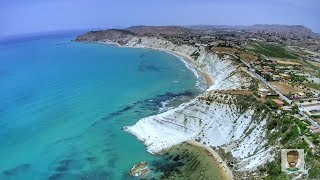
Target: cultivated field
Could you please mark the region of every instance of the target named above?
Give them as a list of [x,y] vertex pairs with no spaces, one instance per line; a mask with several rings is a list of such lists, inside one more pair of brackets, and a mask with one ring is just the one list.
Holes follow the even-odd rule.
[[292,94],[299,92],[303,92],[304,90],[300,88],[295,86],[293,87],[290,85],[286,83],[282,82],[271,82],[271,84],[277,88],[280,92],[286,95],[291,93]]
[[245,61],[249,63],[253,61],[259,60],[258,59],[258,57],[252,54],[248,53],[243,53],[239,55],[240,58]]
[[297,59],[297,55],[294,54],[289,52],[284,48],[280,46],[274,44],[258,42],[251,42],[253,43],[249,43],[246,48],[251,51],[261,54],[262,54],[268,57],[286,58],[289,59]]
[[277,63],[281,65],[286,65],[297,66],[301,66],[301,64],[300,63],[288,60],[276,60]]
[[309,63],[320,68],[320,62],[310,61],[308,61]]

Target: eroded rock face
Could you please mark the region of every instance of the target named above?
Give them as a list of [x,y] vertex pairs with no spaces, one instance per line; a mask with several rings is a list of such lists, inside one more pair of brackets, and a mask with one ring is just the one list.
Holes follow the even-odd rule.
[[133,126],[125,128],[126,130],[134,135],[145,144],[151,153],[157,153],[164,149],[188,140],[196,140],[210,147],[221,147],[231,152],[233,156],[241,159],[238,169],[245,170],[252,170],[272,159],[273,155],[269,153],[271,149],[266,149],[265,146],[267,144],[265,123],[266,124],[268,117],[268,113],[260,112],[256,109],[257,103],[253,97],[244,95],[237,95],[225,94],[221,92],[208,91],[203,95],[198,97],[187,103],[185,103],[176,108],[160,114],[141,119]]

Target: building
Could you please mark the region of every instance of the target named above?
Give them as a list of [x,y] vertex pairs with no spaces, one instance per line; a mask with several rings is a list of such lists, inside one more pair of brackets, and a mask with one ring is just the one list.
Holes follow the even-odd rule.
[[272,99],[274,103],[275,101],[275,103],[280,106],[284,106],[286,104],[284,102],[279,100],[280,99]]
[[320,129],[314,126],[307,126],[307,127],[310,131],[312,133],[320,133]]
[[281,108],[285,111],[292,111],[292,107],[290,106],[284,106]]
[[306,98],[306,97],[305,93],[301,92],[299,92],[297,93],[292,96],[294,99],[301,99]]
[[269,90],[264,88],[260,88],[259,90],[258,88],[258,94],[262,97],[266,97],[268,95],[269,91]]
[[286,80],[290,80],[291,76],[287,74],[279,74],[282,78]]
[[277,75],[273,75],[272,78],[274,81],[280,81],[282,79],[281,76]]

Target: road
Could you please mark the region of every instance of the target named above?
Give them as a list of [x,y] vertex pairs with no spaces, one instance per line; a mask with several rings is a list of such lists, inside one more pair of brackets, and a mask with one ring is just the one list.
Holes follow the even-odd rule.
[[292,101],[298,102],[303,101],[303,102],[308,101],[319,101],[320,99],[320,97],[316,98],[310,98],[300,99],[296,99]]
[[302,137],[306,142],[312,150],[312,153],[315,154],[315,146],[304,134]]
[[[289,104],[291,104],[295,102],[289,99],[284,95],[277,89],[267,81],[261,76],[256,73],[255,73],[254,69],[252,69],[248,63],[240,59],[241,62],[247,66],[249,70],[248,72],[255,77],[265,84],[265,85],[278,94],[280,98],[287,102]],[[308,116],[307,115],[300,107],[298,110],[299,114],[309,121],[313,126],[320,128],[320,125]]]

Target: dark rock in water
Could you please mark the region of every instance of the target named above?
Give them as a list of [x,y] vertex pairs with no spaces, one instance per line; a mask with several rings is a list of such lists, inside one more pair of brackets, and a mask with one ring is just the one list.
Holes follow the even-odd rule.
[[143,58],[144,58],[146,54],[142,54],[138,57]]
[[95,157],[89,157],[85,158],[90,162],[93,162],[97,160],[97,158]]
[[68,166],[73,162],[75,161],[71,159],[65,159],[67,160],[63,160],[59,162],[61,164],[59,165],[64,165]]
[[65,173],[57,172],[59,173],[55,173],[49,176],[48,179],[49,180],[77,180],[82,178],[79,175],[70,173]]
[[55,171],[60,171],[61,172],[66,171],[70,168],[67,166],[61,165],[57,167],[56,166]]
[[90,180],[106,180],[113,179],[113,174],[111,172],[102,170],[98,170],[94,171],[91,171],[82,173],[77,179]]
[[48,180],[57,180],[62,178],[63,176],[63,174],[61,173],[54,173],[56,174],[52,174],[52,175],[48,177]]
[[[184,99],[187,97],[193,97],[194,95],[195,94],[190,91],[185,91],[180,93],[176,93],[166,92],[165,94],[156,96],[156,97],[151,99],[147,99],[143,101],[138,101],[130,105],[123,107],[123,108],[109,114],[97,121],[92,124],[91,125],[91,126],[95,126],[107,120],[114,118],[132,110],[134,112],[138,113],[142,113],[141,110],[145,112],[146,111],[154,111],[154,112],[159,110],[159,108],[163,106],[162,102],[163,102],[174,99],[179,100]],[[152,115],[150,114],[145,114],[145,116]],[[140,111],[136,110],[139,109]]]
[[150,64],[146,63],[148,62],[143,61],[139,63],[138,67],[138,71],[143,72],[152,71],[156,71],[156,72],[160,71],[160,67],[159,69],[157,66]]
[[143,102],[139,104],[139,108],[142,109],[147,109],[156,111],[157,110],[164,105],[161,103],[163,102],[174,99],[178,100],[180,99],[184,99],[187,97],[192,97],[195,95],[190,91],[184,91],[186,92],[178,93],[174,93],[168,92],[162,95],[159,95],[152,99],[147,99],[143,101]]
[[59,162],[59,164],[55,169],[55,171],[62,172],[69,170],[70,168],[71,163],[75,161],[74,160],[68,159],[64,160],[63,160]]
[[119,158],[115,155],[114,154],[112,158],[108,160],[108,163],[107,163],[109,167],[114,168],[116,163],[118,159]]
[[133,106],[127,106],[117,111],[111,113],[102,118],[98,121],[97,121],[90,126],[94,126],[98,124],[102,121],[108,120],[120,115],[132,109],[133,108],[135,107]]
[[111,147],[108,147],[100,151],[103,153],[107,153],[115,151],[115,149]]
[[20,173],[24,173],[22,172],[29,170],[31,166],[30,164],[22,164],[20,165],[15,167],[11,169],[5,170],[1,173],[7,176],[15,175]]
[[116,134],[112,133],[108,136],[112,138],[113,138],[117,136]]

